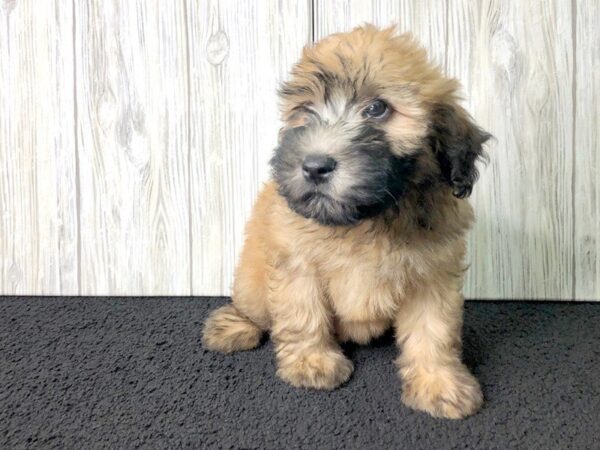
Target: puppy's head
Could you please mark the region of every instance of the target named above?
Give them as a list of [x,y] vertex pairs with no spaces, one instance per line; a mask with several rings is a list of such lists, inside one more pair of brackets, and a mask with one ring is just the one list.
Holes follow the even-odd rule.
[[326,225],[350,225],[362,219],[374,216],[397,204],[402,196],[415,189],[449,189],[458,197],[468,197],[477,178],[476,160],[483,154],[482,145],[490,136],[475,125],[467,113],[457,103],[458,82],[445,77],[438,68],[428,61],[425,51],[408,35],[394,36],[394,29],[381,30],[367,25],[349,33],[333,35],[304,50],[302,58],[293,68],[290,79],[280,90],[284,126],[280,133],[280,142],[271,161],[274,177],[281,193],[295,212]]

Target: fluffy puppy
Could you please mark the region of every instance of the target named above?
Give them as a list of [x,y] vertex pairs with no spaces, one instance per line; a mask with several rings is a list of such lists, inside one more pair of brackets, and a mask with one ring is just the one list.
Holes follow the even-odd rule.
[[476,412],[482,403],[482,393],[477,381],[461,362],[462,284],[464,271],[465,235],[473,220],[473,212],[467,200],[477,176],[475,164],[489,135],[479,129],[457,101],[458,82],[445,77],[427,58],[425,51],[408,35],[395,36],[393,29],[380,30],[368,25],[343,34],[335,34],[306,49],[280,90],[284,126],[271,162],[273,179],[261,191],[246,229],[246,239],[234,280],[232,303],[213,312],[204,326],[203,341],[205,348],[226,352],[255,348],[264,332],[270,331],[276,351],[279,377],[295,386],[322,389],[332,389],[349,379],[353,369],[338,343],[349,340],[365,344],[393,325],[401,352],[397,362],[403,383],[404,404],[440,417],[461,418]]

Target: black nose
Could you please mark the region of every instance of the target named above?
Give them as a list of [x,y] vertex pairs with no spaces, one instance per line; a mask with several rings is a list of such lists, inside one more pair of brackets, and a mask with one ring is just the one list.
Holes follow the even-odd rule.
[[302,167],[304,176],[306,179],[317,183],[322,182],[329,178],[329,177],[336,167],[336,161],[332,158],[325,155],[320,155],[309,155],[305,157]]

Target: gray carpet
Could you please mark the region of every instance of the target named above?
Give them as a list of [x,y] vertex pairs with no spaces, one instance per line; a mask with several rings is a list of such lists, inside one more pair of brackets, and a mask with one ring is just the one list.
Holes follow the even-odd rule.
[[400,401],[400,386],[392,362],[396,353],[390,333],[368,347],[345,346],[345,350],[355,363],[355,373],[346,385],[330,393],[295,389],[277,379],[271,346],[268,341],[259,349],[227,356],[206,352],[199,344],[200,327],[208,311],[224,303],[226,299],[179,298],[173,299],[0,298],[0,448],[321,448],[472,448],[499,449],[600,448],[600,304],[587,304],[467,302],[465,320],[465,360],[482,383],[486,401],[483,411],[464,421],[443,421],[405,408]]

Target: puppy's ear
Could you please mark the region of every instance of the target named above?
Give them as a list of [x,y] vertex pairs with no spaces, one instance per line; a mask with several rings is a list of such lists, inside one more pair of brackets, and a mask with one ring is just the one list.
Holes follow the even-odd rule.
[[447,183],[453,188],[453,194],[460,199],[470,196],[474,184],[477,180],[479,174],[475,164],[478,159],[487,159],[483,149],[483,144],[492,136],[477,126],[467,112],[461,106],[448,104],[437,104],[433,110],[430,136],[432,149],[437,157],[441,170],[442,175]]

